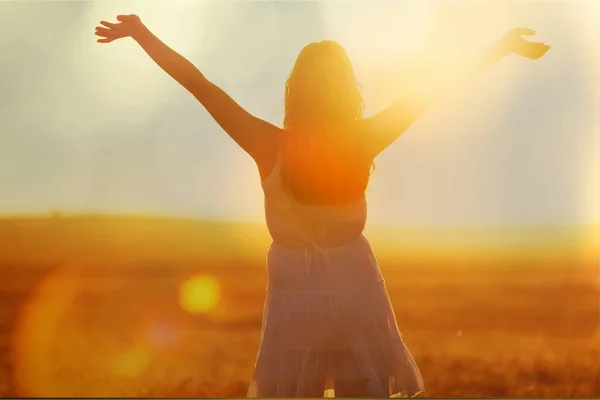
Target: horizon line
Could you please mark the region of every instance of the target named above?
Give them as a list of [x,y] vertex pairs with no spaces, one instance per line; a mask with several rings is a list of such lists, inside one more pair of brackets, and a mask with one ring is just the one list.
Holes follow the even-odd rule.
[[[219,217],[212,218],[207,216],[201,216],[153,213],[102,212],[89,211],[85,212],[74,212],[49,211],[45,212],[25,213],[20,212],[10,213],[0,213],[0,221],[23,219],[65,219],[88,218],[100,218],[115,219],[119,218],[148,219],[182,221],[193,221],[201,223],[209,223],[257,225],[265,225],[264,218],[260,220],[235,218],[235,219]],[[543,228],[600,228],[600,219],[584,222],[576,222],[570,223],[554,221],[533,221],[518,223],[501,224],[497,223],[471,224],[442,224],[438,225],[424,224],[400,224],[390,225],[367,222],[365,229],[373,228],[378,229],[495,229]]]

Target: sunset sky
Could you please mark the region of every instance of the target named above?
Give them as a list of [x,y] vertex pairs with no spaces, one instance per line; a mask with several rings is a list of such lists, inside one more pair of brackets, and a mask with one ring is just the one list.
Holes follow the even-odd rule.
[[[283,87],[297,54],[308,42],[326,39],[338,40],[348,51],[364,91],[368,115],[388,105],[414,78],[405,66],[425,59],[437,67],[465,58],[519,25],[536,29],[534,38],[554,46],[545,58],[534,62],[511,55],[466,89],[443,98],[377,160],[377,168],[368,191],[370,224],[377,225],[410,226],[519,225],[532,223],[581,224],[600,219],[599,69],[598,57],[600,5],[592,1],[437,1],[397,2],[298,2],[278,1],[234,2],[168,1],[154,2],[0,1],[0,53],[0,215],[38,213],[59,210],[65,213],[155,214],[201,218],[259,221],[263,219],[263,200],[257,171],[249,157],[216,125],[196,100],[161,71],[130,38],[107,45],[95,43],[94,28],[100,20],[113,21],[117,14],[137,13],[155,34],[196,64],[202,72],[252,113],[280,125],[283,117]],[[430,49],[444,49],[433,56]]]

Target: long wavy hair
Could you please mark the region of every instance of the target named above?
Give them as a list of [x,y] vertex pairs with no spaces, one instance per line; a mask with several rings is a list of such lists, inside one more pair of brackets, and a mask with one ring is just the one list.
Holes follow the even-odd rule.
[[364,195],[371,173],[374,168],[373,160],[368,158],[364,152],[362,142],[365,133],[356,131],[357,123],[362,117],[364,108],[361,91],[350,61],[345,50],[338,43],[331,41],[323,41],[308,44],[300,53],[285,86],[285,105],[284,128],[286,132],[282,154],[282,175],[284,186],[298,201],[307,204],[343,204],[357,199]]

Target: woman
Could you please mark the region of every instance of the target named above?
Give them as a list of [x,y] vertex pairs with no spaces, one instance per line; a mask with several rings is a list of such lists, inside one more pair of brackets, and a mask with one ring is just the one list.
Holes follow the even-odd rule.
[[[282,129],[250,114],[205,77],[197,68],[154,36],[135,15],[120,15],[116,24],[103,21],[95,30],[101,44],[125,37],[132,37],[161,68],[194,95],[229,136],[254,159],[257,164],[265,197],[266,220],[273,241],[268,254],[269,282],[264,312],[261,344],[248,393],[248,397],[320,397],[332,395],[339,397],[384,397],[415,396],[424,390],[422,377],[399,332],[380,270],[368,242],[362,234],[366,218],[365,192],[375,157],[402,134],[446,87],[439,86],[403,98],[375,116],[362,119],[363,103],[351,64],[343,48],[331,40],[310,44],[302,50],[287,81],[285,91],[285,116]],[[452,82],[489,68],[511,52],[536,60],[544,55],[550,46],[525,41],[521,35],[532,35],[533,31],[519,28],[511,31],[468,64]]]

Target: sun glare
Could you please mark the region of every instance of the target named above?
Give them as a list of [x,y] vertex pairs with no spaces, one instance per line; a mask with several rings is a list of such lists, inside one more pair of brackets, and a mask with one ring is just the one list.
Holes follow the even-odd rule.
[[217,280],[213,276],[199,275],[184,282],[180,288],[179,293],[179,305],[186,311],[193,314],[201,314],[210,312],[216,308],[220,300],[220,286]]
[[[354,62],[359,66],[376,63],[386,63],[405,59],[407,55],[422,51],[426,46],[429,35],[430,25],[432,21],[434,5],[429,2],[416,2],[396,3],[392,2],[372,3],[346,3],[324,2],[322,8],[328,34],[335,40],[339,40],[355,58]],[[378,40],[374,41],[375,36]]]

